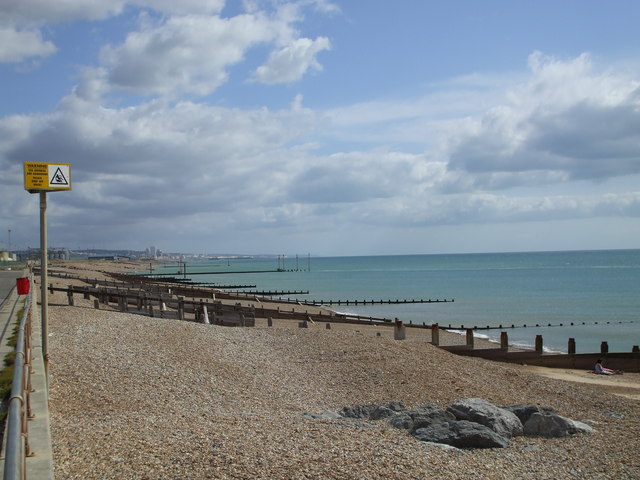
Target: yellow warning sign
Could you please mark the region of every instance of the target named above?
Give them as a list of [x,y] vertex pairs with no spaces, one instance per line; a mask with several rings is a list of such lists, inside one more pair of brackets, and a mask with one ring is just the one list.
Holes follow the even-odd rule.
[[30,162],[24,162],[24,188],[32,193],[43,191],[71,190],[70,164],[61,164]]

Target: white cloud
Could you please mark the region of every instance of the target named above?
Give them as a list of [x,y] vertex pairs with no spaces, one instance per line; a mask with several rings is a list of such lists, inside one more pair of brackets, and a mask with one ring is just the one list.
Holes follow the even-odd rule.
[[[204,238],[239,235],[255,238],[268,231],[274,239],[285,230],[294,238],[335,229],[348,233],[357,230],[365,241],[375,231],[403,232],[416,229],[469,224],[583,220],[595,217],[640,219],[639,161],[637,152],[640,108],[637,80],[612,71],[598,72],[586,55],[569,61],[533,58],[528,80],[511,82],[507,92],[483,84],[477,93],[468,84],[395,103],[391,99],[322,112],[304,108],[300,94],[283,110],[229,108],[162,98],[125,107],[104,106],[99,101],[110,81],[121,75],[119,86],[149,92],[207,91],[251,43],[265,37],[275,44],[283,30],[259,15],[228,19],[194,16],[173,18],[130,35],[123,44],[110,50],[102,68],[87,70],[83,82],[49,114],[0,118],[0,167],[5,173],[1,187],[22,185],[21,162],[36,159],[73,164],[73,192],[53,196],[59,216],[53,233],[69,231],[89,244],[108,234],[102,225],[110,225],[125,240],[133,224],[152,238],[169,230],[173,236],[196,232]],[[223,52],[216,65],[190,72],[188,59],[201,53],[208,44],[234,43],[237,51]],[[12,195],[0,204],[0,219],[28,210],[22,199]],[[133,64],[147,53],[161,65],[145,64],[150,73]],[[183,66],[194,77],[172,76],[171,64]],[[263,30],[247,34],[242,27],[257,22]],[[408,143],[425,145],[423,152],[406,149]]]
[[394,152],[372,151],[370,152],[358,152],[342,153],[309,159],[300,174],[292,178],[288,192],[291,200],[297,203],[327,204],[358,203],[378,198],[392,198],[398,195],[397,189],[400,184],[407,188],[411,188],[411,184],[416,183],[409,177],[417,156]]
[[182,0],[178,2],[171,0],[67,0],[61,1],[39,0],[3,0],[0,6],[4,21],[20,24],[35,24],[65,22],[79,20],[103,20],[121,14],[127,6],[151,8],[155,11],[171,15],[200,14],[219,14],[224,6],[226,0]]
[[640,192],[612,193],[597,195],[583,195],[515,196],[476,192],[468,194],[439,195],[415,195],[395,196],[390,199],[378,199],[373,202],[346,204],[339,209],[338,219],[334,220],[336,224],[350,222],[355,225],[397,228],[428,227],[449,225],[511,223],[581,219],[597,217],[640,217]]
[[127,3],[134,5],[147,6],[157,11],[173,15],[204,14],[219,14],[225,6],[225,0],[182,0],[178,1],[172,0],[131,0]]
[[5,21],[14,22],[20,24],[40,24],[45,22],[54,23],[64,21],[71,21],[80,19],[95,20],[104,19],[121,13],[126,2],[122,0],[70,0],[60,1],[38,0],[3,0],[0,4],[0,11]]
[[52,42],[43,40],[41,34],[38,30],[18,30],[11,27],[6,27],[0,26],[0,63],[15,63],[20,62],[28,58],[39,57],[46,57],[55,53],[56,48]]
[[240,15],[227,19],[216,16],[201,16],[195,15],[172,17],[159,26],[144,27],[141,31],[130,33],[122,45],[103,49],[102,62],[108,72],[108,78],[115,87],[146,95],[153,94],[167,95],[171,93],[190,93],[205,95],[213,91],[226,81],[228,67],[241,61],[247,49],[259,43],[272,41],[276,36],[278,27],[261,14],[251,15]]
[[[170,0],[68,0],[59,3],[46,0],[6,0],[0,4],[0,30],[2,42],[0,61],[17,62],[33,57],[51,55],[56,49],[52,42],[42,40],[41,26],[81,20],[103,20],[122,14],[126,7],[141,9],[149,8],[165,16],[166,22],[158,26],[146,26],[142,31],[129,33],[124,45],[105,48],[104,54],[108,67],[114,69],[111,76],[119,87],[148,94],[141,86],[146,80],[151,82],[150,93],[163,93],[172,86],[181,87],[192,81],[195,85],[190,89],[180,87],[180,91],[190,91],[198,94],[211,92],[227,78],[224,68],[241,60],[247,48],[261,42],[289,42],[295,34],[290,25],[300,19],[299,12],[302,4],[286,3],[278,5],[275,14],[269,15],[256,7],[251,13],[223,19],[219,16],[225,5],[225,0],[188,0],[177,2]],[[158,77],[166,75],[170,78],[164,84]],[[149,71],[145,76],[136,61]]]
[[420,97],[376,100],[329,110],[323,114],[325,136],[345,144],[391,145],[406,146],[415,152],[416,145],[422,145],[431,161],[446,162],[450,172],[437,187],[444,192],[472,192],[479,189],[500,190],[523,185],[538,186],[585,178],[600,180],[640,172],[640,157],[637,153],[637,146],[640,142],[640,82],[635,77],[612,70],[602,70],[594,66],[588,54],[562,61],[536,52],[529,57],[530,75],[507,73],[501,77],[496,74],[468,76],[430,87],[435,89]]
[[[309,130],[314,125],[314,114],[298,105],[294,109],[273,112],[263,109],[245,111],[181,102],[171,107],[160,101],[119,109],[105,108],[73,95],[61,102],[57,111],[49,115],[26,117],[6,117],[0,120],[0,158],[5,171],[12,170],[13,180],[19,182],[21,162],[37,159],[72,164],[75,187],[69,195],[59,197],[61,205],[75,205],[81,212],[73,217],[85,227],[125,211],[129,219],[161,217],[168,219],[181,217],[190,212],[228,212],[254,204],[267,205],[280,203],[290,180],[289,176],[304,167],[296,162],[305,156],[304,151],[286,150],[284,146]],[[13,198],[1,207],[9,214]]]
[[145,22],[139,31],[129,33],[122,45],[104,47],[101,56],[101,64],[106,74],[105,78],[113,88],[144,95],[176,96],[187,94],[203,96],[213,92],[228,80],[228,68],[243,61],[248,50],[258,45],[275,45],[279,48],[271,53],[265,65],[259,66],[254,76],[257,81],[268,84],[298,81],[309,69],[322,70],[316,58],[318,53],[330,48],[330,41],[322,36],[314,40],[306,38],[297,38],[298,33],[292,26],[302,18],[299,13],[300,5],[293,3],[280,4],[275,13],[269,15],[264,11],[251,9],[246,13],[227,18],[214,15],[191,15],[173,16],[156,25]]
[[257,68],[254,77],[256,81],[267,84],[288,83],[300,80],[310,68],[317,71],[323,69],[316,59],[316,55],[321,51],[330,49],[331,45],[328,39],[324,37],[320,37],[314,40],[306,38],[300,38],[295,40],[289,45],[271,53],[266,63]]
[[121,13],[126,2],[117,0],[70,0],[60,1],[38,0],[3,0],[0,4],[0,62],[9,63],[19,63],[29,59],[49,56],[56,52],[57,48],[51,40],[44,40],[41,29],[42,25],[79,20],[101,20]]
[[606,178],[640,172],[640,156],[637,152],[637,146],[640,142],[640,81],[610,72],[597,72],[586,54],[570,61],[561,61],[535,53],[529,58],[533,77],[525,83],[512,88],[505,103],[491,108],[476,124],[474,129],[462,132],[451,142],[450,168],[475,174],[497,172],[512,173],[516,179],[522,172],[552,171],[563,172],[571,178]]

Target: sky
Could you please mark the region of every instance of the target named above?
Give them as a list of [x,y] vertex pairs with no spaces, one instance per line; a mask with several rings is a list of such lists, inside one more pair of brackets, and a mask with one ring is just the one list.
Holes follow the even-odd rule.
[[70,163],[72,190],[47,193],[48,247],[142,250],[153,245],[168,253],[370,255],[640,248],[640,3],[635,0],[498,0],[398,1],[310,0],[65,0],[3,0],[0,4],[0,248],[40,247],[40,196],[24,190],[23,162]]

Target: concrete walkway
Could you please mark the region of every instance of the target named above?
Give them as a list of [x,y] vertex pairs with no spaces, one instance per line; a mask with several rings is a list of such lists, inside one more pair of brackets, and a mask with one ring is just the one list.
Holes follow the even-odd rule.
[[[26,459],[26,473],[25,478],[29,480],[53,480],[54,475],[48,405],[48,397],[46,377],[42,353],[40,310],[37,304],[38,290],[32,286],[32,371],[31,378],[33,391],[30,396],[31,407],[34,418],[28,420],[28,436],[30,449],[33,454]],[[5,355],[14,348],[6,346],[6,341],[11,335],[16,324],[18,313],[24,306],[26,296],[18,296],[15,287],[15,278],[24,276],[24,272],[2,271],[0,275],[0,299],[4,300],[0,311],[0,362],[4,359]],[[3,441],[0,459],[0,476],[4,476],[5,458],[5,445]]]

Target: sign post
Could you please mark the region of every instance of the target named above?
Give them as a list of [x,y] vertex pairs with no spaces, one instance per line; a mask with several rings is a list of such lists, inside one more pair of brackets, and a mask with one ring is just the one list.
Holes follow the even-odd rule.
[[50,191],[71,190],[70,164],[61,164],[30,162],[24,162],[24,188],[30,193],[39,193],[40,199],[40,216],[41,270],[41,314],[42,336],[42,351],[46,369],[48,365],[48,292],[47,286],[48,278],[47,231],[46,215],[47,203],[46,193]]

